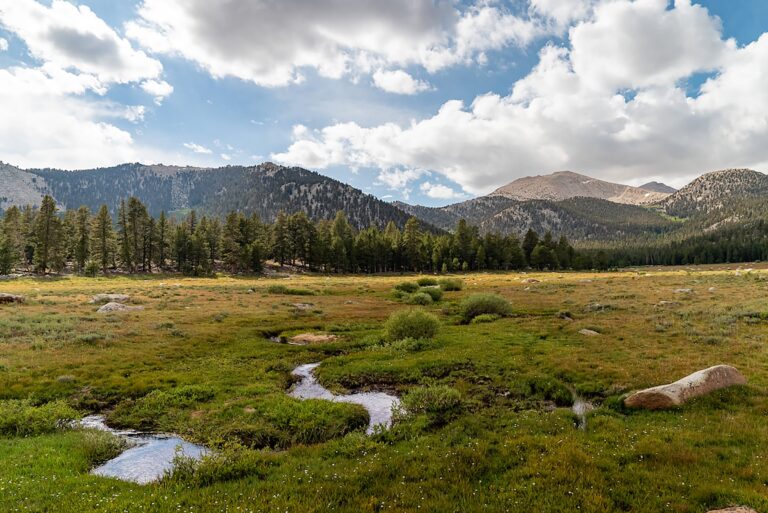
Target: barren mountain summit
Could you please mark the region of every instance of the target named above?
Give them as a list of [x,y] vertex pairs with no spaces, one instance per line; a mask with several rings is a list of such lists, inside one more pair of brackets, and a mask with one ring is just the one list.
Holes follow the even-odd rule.
[[661,192],[604,181],[570,171],[560,171],[547,175],[520,178],[496,190],[491,194],[500,195],[521,200],[543,199],[556,201],[576,197],[588,197],[608,200],[613,202],[638,205],[656,203],[665,198],[668,194]]

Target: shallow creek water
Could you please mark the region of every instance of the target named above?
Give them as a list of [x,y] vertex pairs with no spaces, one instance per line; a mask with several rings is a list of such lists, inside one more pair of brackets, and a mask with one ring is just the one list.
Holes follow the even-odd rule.
[[126,439],[129,445],[127,449],[115,458],[92,470],[93,474],[106,477],[110,477],[141,484],[147,484],[161,479],[167,471],[172,471],[174,458],[178,455],[198,459],[207,453],[207,448],[190,443],[175,435],[139,432],[132,430],[117,430],[109,427],[105,424],[104,417],[100,415],[92,415],[82,419],[80,424],[83,428],[94,429],[108,432]]
[[572,412],[576,415],[577,419],[576,427],[581,430],[586,430],[587,424],[587,414],[593,410],[594,410],[594,406],[589,402],[574,394],[574,400],[572,408]]
[[293,375],[298,376],[301,380],[290,393],[291,396],[300,399],[319,399],[357,404],[363,406],[369,413],[370,421],[366,432],[371,435],[379,425],[387,428],[391,425],[393,408],[401,404],[397,397],[385,393],[369,392],[339,396],[334,394],[319,383],[314,375],[314,371],[321,363],[312,363],[299,366],[293,371]]

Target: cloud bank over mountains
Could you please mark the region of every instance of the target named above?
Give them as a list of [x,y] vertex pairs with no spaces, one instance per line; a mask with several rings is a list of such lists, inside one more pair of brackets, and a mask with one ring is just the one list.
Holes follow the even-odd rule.
[[[368,125],[353,117],[293,125],[290,143],[272,146],[270,157],[282,163],[321,169],[373,170],[381,187],[447,200],[469,193],[482,194],[521,176],[569,168],[609,180],[635,183],[657,179],[679,184],[704,171],[722,167],[768,168],[768,32],[743,46],[724,36],[721,20],[691,0],[543,0],[462,2],[425,0],[296,0],[276,2],[245,0],[138,0],[130,18],[112,26],[81,1],[0,0],[0,56],[14,55],[15,63],[0,68],[0,108],[12,122],[0,125],[0,159],[22,166],[89,167],[136,160],[193,163],[232,160],[233,152],[212,152],[212,143],[183,132],[175,148],[136,140],[149,115],[161,111],[182,85],[167,77],[166,67],[186,63],[215,81],[236,80],[257,90],[292,90],[317,80],[341,81],[349,87],[374,90],[395,103],[427,96],[442,98],[440,108],[416,116],[408,123],[392,121]],[[531,52],[535,64],[509,81],[506,91],[487,92],[471,82],[460,98],[442,95],[439,84],[457,70],[472,70],[480,76],[499,58]],[[342,94],[327,101],[341,105],[347,100]],[[262,152],[245,148],[246,155]]]

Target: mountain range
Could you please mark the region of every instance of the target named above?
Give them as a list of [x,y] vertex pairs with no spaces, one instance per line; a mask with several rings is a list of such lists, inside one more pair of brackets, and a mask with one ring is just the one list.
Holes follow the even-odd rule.
[[657,181],[636,187],[607,182],[569,171],[518,179],[488,195],[442,207],[426,207],[398,202],[388,203],[339,181],[302,168],[281,166],[270,163],[250,167],[230,166],[217,169],[135,164],[79,171],[44,169],[23,170],[0,162],[0,211],[11,205],[38,205],[43,194],[50,194],[64,210],[85,205],[94,210],[106,203],[114,212],[121,199],[134,195],[144,202],[151,213],[197,211],[220,216],[232,210],[258,215],[266,221],[273,221],[281,209],[287,212],[304,211],[313,219],[331,219],[339,209],[345,211],[353,225],[360,228],[372,225],[382,227],[391,221],[402,228],[410,215],[418,218],[431,228],[449,231],[463,218],[483,232],[522,234],[530,228],[540,233],[551,231],[578,242],[641,240],[664,235],[681,237],[710,232],[740,222],[768,217],[765,199],[768,194],[768,175],[746,169],[731,169],[704,174],[678,191]]

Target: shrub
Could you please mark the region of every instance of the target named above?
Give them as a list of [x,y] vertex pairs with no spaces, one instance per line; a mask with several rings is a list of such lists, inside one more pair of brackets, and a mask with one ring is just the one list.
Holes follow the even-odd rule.
[[85,453],[89,466],[97,466],[111,459],[116,457],[126,448],[127,444],[125,439],[107,432],[93,429],[84,431],[82,443],[82,449]]
[[439,302],[443,297],[443,290],[439,288],[435,287],[428,287],[420,289],[420,293],[424,293],[429,295],[434,302]]
[[314,291],[308,289],[298,288],[294,288],[288,287],[284,285],[272,285],[267,288],[267,292],[271,294],[286,295],[297,295],[304,296],[315,295]]
[[423,287],[430,286],[434,286],[438,285],[438,280],[432,277],[422,277],[417,280],[418,285]]
[[53,401],[38,406],[33,404],[28,400],[8,400],[0,402],[0,435],[17,436],[31,436],[48,433],[70,426],[75,419],[79,418],[79,414],[62,400]]
[[419,285],[415,282],[402,282],[394,286],[394,289],[399,291],[409,293],[413,293],[419,290]]
[[385,324],[385,329],[387,337],[390,341],[396,341],[408,338],[423,339],[429,339],[434,337],[437,333],[440,327],[440,323],[436,316],[418,309],[408,309],[399,311],[392,314]]
[[501,316],[497,314],[482,314],[477,316],[472,319],[471,324],[490,323],[500,320]]
[[483,314],[494,314],[503,317],[511,314],[511,306],[508,300],[496,294],[473,294],[464,300],[461,305],[461,314],[463,323],[469,323],[476,317]]
[[447,292],[448,291],[459,291],[463,289],[463,280],[456,278],[444,278],[439,281],[439,285],[442,290]]
[[101,269],[98,263],[93,260],[89,260],[86,264],[83,270],[83,274],[87,277],[94,277],[98,274]]
[[430,386],[428,387],[416,388],[408,392],[402,399],[402,407],[407,414],[424,414],[428,417],[429,424],[433,426],[445,424],[452,418],[456,416],[462,409],[462,400],[460,394],[456,389],[445,386]]
[[174,458],[174,471],[165,478],[165,482],[181,483],[196,488],[207,486],[220,482],[236,480],[247,476],[264,478],[274,462],[270,456],[261,451],[251,450],[236,442],[225,445],[216,451],[206,455],[200,460],[181,455]]
[[433,303],[433,299],[431,295],[424,292],[418,292],[408,295],[405,301],[407,304],[427,306]]

